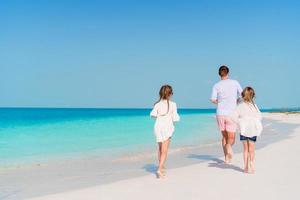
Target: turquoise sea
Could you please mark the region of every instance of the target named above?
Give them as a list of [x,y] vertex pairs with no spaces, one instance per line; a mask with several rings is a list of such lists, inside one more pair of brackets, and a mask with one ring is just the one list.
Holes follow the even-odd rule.
[[[42,162],[68,157],[91,156],[120,156],[130,154],[141,153],[153,150],[156,146],[153,130],[154,120],[149,117],[150,109],[67,109],[53,108],[49,109],[45,108],[0,108],[0,166],[6,166]],[[172,148],[177,148],[216,142],[220,137],[216,126],[213,109],[180,109],[181,121],[176,124],[176,128],[172,142]]]

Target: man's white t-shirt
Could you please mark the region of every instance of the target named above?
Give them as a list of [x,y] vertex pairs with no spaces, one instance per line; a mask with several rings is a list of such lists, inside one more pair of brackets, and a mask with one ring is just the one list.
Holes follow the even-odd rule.
[[221,115],[228,116],[232,115],[237,105],[237,100],[240,96],[242,92],[242,89],[238,81],[229,79],[225,79],[227,80],[222,80],[215,84],[213,88],[211,100],[216,100],[218,101],[217,108],[217,115]]

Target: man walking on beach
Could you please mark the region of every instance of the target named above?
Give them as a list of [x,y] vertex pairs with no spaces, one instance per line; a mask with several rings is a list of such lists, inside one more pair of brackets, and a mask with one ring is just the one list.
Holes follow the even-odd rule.
[[222,134],[222,145],[224,153],[226,163],[230,163],[233,155],[232,146],[235,141],[236,123],[230,118],[236,108],[238,100],[242,92],[242,89],[238,81],[229,79],[229,68],[223,64],[219,69],[219,73],[221,80],[213,86],[212,94],[211,99],[212,103],[217,104],[217,111],[216,115],[218,126]]

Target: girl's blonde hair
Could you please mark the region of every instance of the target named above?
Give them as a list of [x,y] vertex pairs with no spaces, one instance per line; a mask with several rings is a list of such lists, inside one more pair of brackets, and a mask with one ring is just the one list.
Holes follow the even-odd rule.
[[159,95],[159,100],[157,102],[156,101],[154,105],[161,101],[162,100],[167,100],[168,105],[168,109],[166,115],[169,111],[169,102],[170,98],[173,94],[173,90],[171,86],[169,85],[164,85],[160,88]]
[[253,88],[248,86],[248,87],[245,88],[242,93],[242,97],[245,102],[248,102],[253,104],[254,107],[255,105],[254,99],[255,97],[255,92]]

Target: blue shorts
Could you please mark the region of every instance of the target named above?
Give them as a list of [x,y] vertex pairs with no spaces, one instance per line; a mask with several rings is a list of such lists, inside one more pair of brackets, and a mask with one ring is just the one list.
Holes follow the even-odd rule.
[[247,136],[240,135],[240,141],[245,141],[249,140],[253,142],[256,142],[257,138],[257,136],[249,137],[245,137]]

